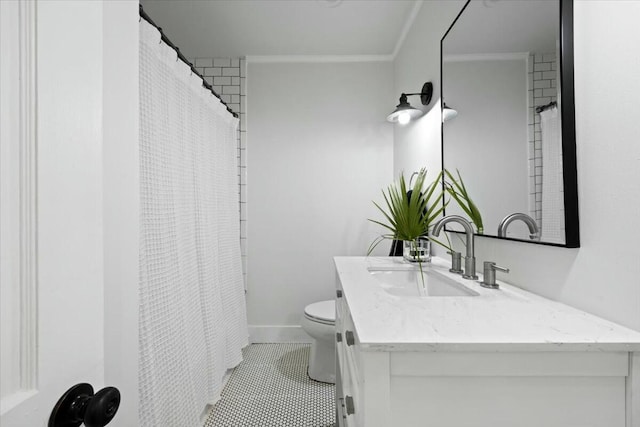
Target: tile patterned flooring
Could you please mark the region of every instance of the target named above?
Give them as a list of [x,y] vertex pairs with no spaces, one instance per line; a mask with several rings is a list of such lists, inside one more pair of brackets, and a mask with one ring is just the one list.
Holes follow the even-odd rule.
[[335,408],[334,404],[335,386],[311,380],[307,375],[307,371],[310,348],[310,344],[253,344],[243,350],[244,360],[233,372],[221,395],[221,398],[211,410],[203,427],[333,427],[335,420]]

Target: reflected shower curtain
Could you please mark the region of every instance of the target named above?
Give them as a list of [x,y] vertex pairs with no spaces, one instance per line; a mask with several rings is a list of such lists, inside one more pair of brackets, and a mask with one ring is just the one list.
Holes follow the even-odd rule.
[[558,108],[554,107],[540,112],[542,140],[542,214],[541,241],[561,244],[565,244],[564,201],[564,185],[562,161],[561,123]]
[[141,196],[139,357],[140,425],[144,427],[195,427],[201,425],[201,416],[207,405],[218,400],[224,373],[242,360],[241,350],[248,342],[248,336],[240,251],[236,145],[238,120],[230,115],[216,97],[202,87],[201,80],[181,61],[176,61],[176,52],[160,41],[160,33],[143,19],[140,24],[140,174]]

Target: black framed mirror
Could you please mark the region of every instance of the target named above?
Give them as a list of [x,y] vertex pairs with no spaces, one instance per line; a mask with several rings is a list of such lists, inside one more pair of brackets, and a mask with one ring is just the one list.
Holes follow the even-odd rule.
[[[483,216],[484,228],[480,234],[487,237],[574,248],[580,247],[577,182],[573,66],[573,0],[529,0],[525,2],[494,0],[468,0],[441,40],[441,107],[443,111],[442,136],[442,167],[452,172],[459,171],[472,198]],[[445,214],[465,214],[453,203],[446,207]],[[523,221],[509,221],[509,215],[521,212]],[[534,234],[527,222],[533,222],[538,229]]]

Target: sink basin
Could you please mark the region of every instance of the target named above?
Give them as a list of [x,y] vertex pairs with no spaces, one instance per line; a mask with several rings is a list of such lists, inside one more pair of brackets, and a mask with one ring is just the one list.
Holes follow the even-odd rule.
[[369,273],[377,280],[384,291],[392,295],[404,297],[449,297],[478,296],[479,294],[463,285],[447,277],[441,275],[433,271],[425,270],[421,273],[420,270],[376,270],[370,269]]

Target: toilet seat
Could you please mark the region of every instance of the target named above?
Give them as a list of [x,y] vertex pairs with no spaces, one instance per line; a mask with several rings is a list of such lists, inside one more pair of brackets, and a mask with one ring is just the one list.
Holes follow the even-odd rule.
[[306,306],[304,310],[304,314],[306,318],[314,322],[320,323],[328,325],[335,325],[335,300],[328,300],[314,303]]

